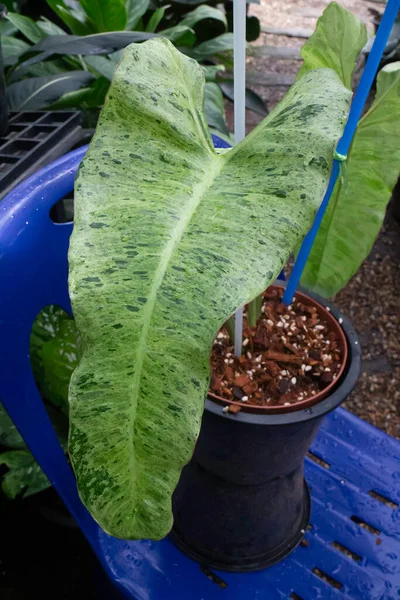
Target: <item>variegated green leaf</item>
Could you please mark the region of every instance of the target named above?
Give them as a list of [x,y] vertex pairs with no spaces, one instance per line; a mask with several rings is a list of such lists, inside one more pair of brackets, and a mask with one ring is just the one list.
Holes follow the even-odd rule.
[[[23,497],[29,496],[48,488],[51,484],[34,458],[30,451],[27,449],[14,449],[0,453],[0,464],[5,466],[9,469],[1,476],[1,486],[4,493],[10,498],[14,498],[23,492]],[[68,430],[68,422],[66,417],[51,407],[47,407],[48,413],[56,432],[59,441],[65,451],[67,443],[66,435]],[[21,448],[25,446],[21,438],[21,443],[17,447]]]
[[47,478],[29,450],[11,450],[0,454],[0,465],[5,465],[9,470],[2,476],[1,487],[5,495],[13,499],[23,492],[23,496],[26,497],[42,491],[51,485]]
[[70,377],[78,362],[80,349],[80,340],[75,323],[65,311],[56,305],[49,305],[39,313],[33,325],[30,342],[30,354],[33,373],[37,384],[43,397],[53,405],[61,410],[64,414],[68,414],[68,392]]
[[13,422],[6,411],[3,405],[0,400],[0,445],[5,446],[16,449],[20,449],[25,447],[25,444],[22,438]]
[[387,204],[399,175],[400,167],[400,62],[387,65],[378,75],[376,99],[368,112],[359,122],[343,173],[336,185],[301,279],[303,285],[326,297],[335,295],[356,272],[371,249],[384,219]]
[[351,90],[351,78],[357,57],[367,42],[367,31],[363,22],[336,2],[331,2],[327,7],[317,22],[316,30],[302,48],[301,53],[304,62],[297,75],[298,79],[311,70],[318,68],[333,68],[347,87]]
[[83,339],[84,353],[70,383],[70,453],[82,500],[105,531],[124,538],[162,538],[172,526],[171,497],[183,467],[190,459],[198,433],[210,374],[209,359],[211,344],[219,327],[235,309],[260,293],[277,275],[291,251],[309,229],[327,183],[334,146],[340,137],[351,95],[332,70],[324,69],[305,75],[274,110],[241,144],[225,154],[215,154],[203,112],[205,80],[200,65],[178,52],[168,40],[160,39],[128,47],[117,69],[95,135],[78,174],[75,192],[75,223],[70,246],[70,293],[76,322]]

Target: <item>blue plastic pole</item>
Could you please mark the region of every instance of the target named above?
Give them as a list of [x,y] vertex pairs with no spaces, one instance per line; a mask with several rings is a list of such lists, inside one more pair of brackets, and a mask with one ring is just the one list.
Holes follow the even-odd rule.
[[[389,0],[386,7],[357,89],[354,96],[349,115],[342,137],[337,146],[337,153],[346,157],[366,101],[378,69],[385,48],[398,12],[400,8],[400,0]],[[295,263],[282,300],[286,304],[290,304],[292,300],[313,245],[340,171],[340,161],[334,159],[331,175],[325,195],[316,215],[313,225],[304,240]]]

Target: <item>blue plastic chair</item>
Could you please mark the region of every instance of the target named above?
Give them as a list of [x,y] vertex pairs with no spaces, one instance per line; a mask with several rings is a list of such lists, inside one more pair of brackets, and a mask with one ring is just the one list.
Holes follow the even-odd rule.
[[400,593],[400,516],[398,505],[400,501],[400,443],[341,409],[328,416],[306,462],[306,476],[312,491],[312,528],[307,532],[306,544],[298,548],[280,564],[260,572],[240,574],[218,572],[214,575],[181,553],[168,538],[159,542],[119,540],[104,533],[83,506],[78,496],[74,476],[60,446],[33,379],[29,357],[29,336],[35,316],[47,304],[57,304],[70,312],[67,282],[67,253],[72,224],[54,224],[49,215],[51,207],[73,189],[74,176],[86,149],[82,148],[61,158],[18,186],[0,205],[0,397],[22,436],[86,536],[110,580],[123,597],[139,600],[305,600],[324,599],[396,600]]

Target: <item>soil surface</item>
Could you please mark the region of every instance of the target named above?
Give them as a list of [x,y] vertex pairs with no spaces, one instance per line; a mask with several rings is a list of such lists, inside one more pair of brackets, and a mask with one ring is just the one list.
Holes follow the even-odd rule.
[[331,330],[328,319],[321,317],[315,306],[306,305],[296,298],[288,307],[281,303],[282,289],[270,288],[264,294],[260,317],[255,327],[249,327],[247,321],[247,312],[244,313],[243,343],[244,351],[240,357],[235,357],[232,343],[228,334],[224,329],[220,331],[214,343],[211,355],[213,374],[211,389],[217,395],[225,399],[241,403],[243,406],[278,407],[294,405],[315,396],[330,385],[337,378],[343,362],[343,347],[338,333]]

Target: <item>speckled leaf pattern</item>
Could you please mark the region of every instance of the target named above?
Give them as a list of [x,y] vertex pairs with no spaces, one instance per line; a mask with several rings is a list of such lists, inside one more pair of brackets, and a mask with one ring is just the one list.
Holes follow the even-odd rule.
[[0,454],[0,464],[5,466],[9,469],[3,476],[1,482],[1,489],[6,496],[13,499],[23,492],[23,496],[27,497],[48,488],[51,484],[32,455],[29,450],[11,450]]
[[198,433],[210,375],[209,358],[212,341],[219,327],[235,309],[260,293],[276,277],[292,249],[309,228],[326,186],[334,147],[341,133],[351,96],[332,70],[319,70],[302,77],[273,112],[240,144],[227,153],[216,155],[203,113],[205,80],[201,66],[179,52],[164,38],[128,47],[116,72],[94,137],[78,174],[75,191],[75,224],[70,247],[70,293],[77,326],[83,338],[84,353],[70,383],[70,454],[83,502],[105,531],[122,538],[163,538],[172,526],[171,497],[184,465],[190,460]]
[[325,297],[334,296],[356,272],[364,259],[369,254],[383,221],[392,190],[398,178],[400,169],[400,62],[388,64],[378,75],[376,98],[371,108],[359,123],[346,163],[342,178],[336,185],[301,279],[301,283]]
[[25,444],[16,427],[6,411],[3,405],[0,400],[0,445],[18,449],[24,448]]
[[333,68],[347,87],[351,90],[351,78],[357,57],[367,42],[367,31],[363,22],[336,2],[331,2],[318,20],[315,32],[302,47],[301,54],[304,62],[297,75],[298,79],[311,70],[318,68]]
[[68,392],[70,377],[78,362],[80,340],[74,320],[60,307],[53,305],[49,305],[40,312],[35,320],[32,330],[30,341],[30,359],[35,380],[43,397],[66,414],[68,413]]

